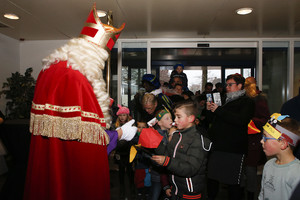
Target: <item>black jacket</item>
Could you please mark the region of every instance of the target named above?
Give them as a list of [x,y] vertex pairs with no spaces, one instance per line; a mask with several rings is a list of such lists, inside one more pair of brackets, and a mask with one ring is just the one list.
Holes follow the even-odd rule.
[[209,136],[213,143],[213,150],[216,151],[228,152],[232,153],[245,154],[247,153],[248,141],[248,124],[253,116],[255,107],[254,101],[248,97],[244,95],[217,108],[213,114],[210,110],[207,116],[212,121],[212,125],[208,131]]
[[202,136],[198,131],[195,126],[182,130],[178,131],[174,133],[172,139],[169,143],[166,148],[161,143],[156,152],[159,154],[164,154],[167,156],[164,164],[170,172],[170,181],[172,184],[172,192],[176,195],[182,197],[186,195],[197,195],[202,193],[204,189],[205,183],[205,172],[207,160],[207,156],[210,145],[210,141]]

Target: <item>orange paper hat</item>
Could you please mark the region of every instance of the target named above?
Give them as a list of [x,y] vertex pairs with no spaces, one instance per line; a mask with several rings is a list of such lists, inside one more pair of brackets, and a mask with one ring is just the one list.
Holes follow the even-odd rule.
[[254,121],[253,123],[252,119],[248,125],[248,134],[254,134],[262,132],[256,127]]
[[109,52],[113,47],[115,43],[119,37],[121,32],[124,28],[125,27],[125,23],[124,22],[120,28],[115,28],[111,26],[102,23],[100,19],[97,14],[96,5],[95,3],[81,32],[79,37],[83,38],[105,49]]
[[139,144],[141,144],[142,147],[149,148],[157,148],[162,140],[163,138],[164,137],[160,135],[158,131],[152,128],[143,128],[139,137],[138,145]]

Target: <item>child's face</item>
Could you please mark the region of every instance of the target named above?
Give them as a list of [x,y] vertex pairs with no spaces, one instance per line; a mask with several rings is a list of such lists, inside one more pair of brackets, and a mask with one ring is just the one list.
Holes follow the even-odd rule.
[[177,83],[178,84],[182,85],[182,81],[181,78],[177,77],[174,77],[173,82],[172,86],[173,85],[174,87]]
[[205,100],[201,100],[199,103],[200,107],[204,107],[206,102]]
[[212,91],[213,86],[208,85],[207,87],[206,85],[205,92],[207,93],[211,93]]
[[182,88],[182,86],[178,85],[175,87],[175,91],[176,93],[181,95],[183,91]]
[[180,66],[179,65],[176,69],[177,73],[179,74],[183,72],[183,68]]
[[170,113],[166,113],[161,119],[158,123],[158,124],[162,130],[164,130],[168,129],[172,127],[172,123],[173,123],[172,117]]
[[217,91],[221,93],[223,92],[223,87],[217,87]]
[[187,116],[185,112],[185,108],[184,107],[182,108],[177,108],[175,112],[175,123],[178,129],[185,129],[191,127],[193,124],[194,119],[195,119],[194,115]]
[[137,132],[141,133],[141,132],[143,128],[147,128],[147,124],[144,122],[137,122],[137,130],[138,128]]
[[118,117],[121,123],[125,123],[128,117],[128,115],[126,114],[122,114],[118,115]]
[[[265,143],[263,138],[261,141],[262,146],[263,148],[264,153],[265,151],[266,156],[270,156],[277,155],[280,151],[280,142],[272,136],[266,132],[264,129],[263,132],[264,137],[267,137]],[[271,139],[268,139],[269,138]]]

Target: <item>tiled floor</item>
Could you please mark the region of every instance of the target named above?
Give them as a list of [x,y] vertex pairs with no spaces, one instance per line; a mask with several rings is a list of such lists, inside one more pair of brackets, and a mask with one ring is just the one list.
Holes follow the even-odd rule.
[[[118,176],[117,165],[114,164],[112,156],[111,158],[110,156],[109,160],[111,171],[110,169],[111,188],[111,200],[120,200],[119,192],[120,188],[120,186],[118,180]],[[224,185],[220,185],[220,189],[217,197],[216,200],[227,200],[227,193],[226,186]],[[126,194],[127,200],[132,200],[136,198],[130,198],[129,189],[128,184],[126,187]],[[258,186],[257,193],[255,194],[255,198],[256,200],[258,195],[259,189],[259,183]],[[262,166],[257,170],[259,170],[258,174],[261,174],[261,171],[263,166]],[[203,200],[207,200],[206,194],[203,194]],[[261,176],[262,175],[258,175],[258,178],[260,184]],[[245,198],[242,199],[246,200],[247,199],[245,193]]]
[[[115,166],[113,162],[110,157],[110,165],[111,171],[110,169],[111,188],[111,200],[120,200],[119,191],[120,191],[120,187],[118,179],[118,173],[116,165]],[[225,186],[221,186],[220,189],[218,196],[216,200],[222,200],[227,199],[227,192]],[[0,191],[7,178],[7,172],[6,174],[0,175]],[[132,198],[128,191],[129,191],[129,187],[127,183],[126,188],[126,194],[127,200],[132,200],[136,198]],[[208,199],[205,197],[206,196],[204,193],[204,197],[203,200],[204,200]],[[129,180],[126,177],[125,176],[125,181]],[[245,197],[244,199],[246,199]],[[256,195],[257,197],[257,194]]]
[[[119,191],[118,175],[118,171],[113,170],[113,172],[111,169],[110,173],[111,179],[111,200],[120,200]],[[225,186],[223,185],[220,186],[220,190],[219,192],[216,200],[227,200],[227,191]],[[136,198],[130,198],[129,189],[129,187],[127,187],[126,194],[127,200],[132,200]],[[207,200],[206,194],[203,195],[203,200]],[[257,200],[257,195],[259,194],[255,194]],[[246,200],[247,198],[245,197],[244,199]]]

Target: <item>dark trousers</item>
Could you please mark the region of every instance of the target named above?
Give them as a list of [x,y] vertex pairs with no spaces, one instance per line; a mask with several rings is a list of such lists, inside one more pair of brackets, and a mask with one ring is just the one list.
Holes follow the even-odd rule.
[[[238,184],[236,185],[227,185],[228,187],[228,199],[231,200],[241,200],[243,195],[243,190]],[[208,195],[208,199],[211,200],[215,200],[217,196],[219,189],[219,182],[215,180],[211,179],[208,179],[207,189]]]
[[129,157],[126,155],[121,155],[121,160],[119,163],[119,173],[120,191],[120,197],[123,198],[126,196],[125,191],[126,185],[128,184],[125,184],[125,175],[127,175],[129,183],[130,195],[134,195],[134,175],[132,165],[132,163],[129,163]]

